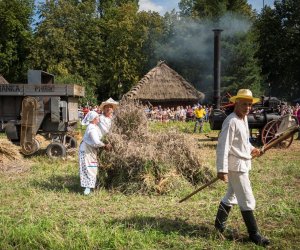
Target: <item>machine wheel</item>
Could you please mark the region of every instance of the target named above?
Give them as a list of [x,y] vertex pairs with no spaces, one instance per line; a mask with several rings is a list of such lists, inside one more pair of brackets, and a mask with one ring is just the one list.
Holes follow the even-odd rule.
[[261,136],[262,142],[264,145],[270,142],[274,137],[276,133],[276,131],[274,131],[273,125],[276,121],[277,120],[272,120],[268,122],[264,127],[262,131],[262,138]]
[[32,142],[26,142],[22,145],[21,150],[21,152],[25,155],[30,156],[28,155],[32,155],[40,149],[40,143],[37,141],[39,140],[33,139]]
[[46,152],[49,157],[52,158],[65,157],[66,155],[66,148],[62,143],[56,142],[51,142],[47,147]]
[[[268,122],[263,129],[262,134],[262,143],[265,144],[269,143],[274,139],[279,127],[281,120],[273,120],[269,122]],[[278,143],[278,147],[283,148],[288,148],[292,143],[294,138],[295,137],[291,136],[279,144]]]
[[65,144],[64,144],[66,148],[76,148],[77,146],[77,142],[75,138],[71,136],[67,135],[66,134],[65,140]]

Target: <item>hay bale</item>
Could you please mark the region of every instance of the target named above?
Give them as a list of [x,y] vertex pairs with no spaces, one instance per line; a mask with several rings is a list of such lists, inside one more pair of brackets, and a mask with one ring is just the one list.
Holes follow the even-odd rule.
[[161,194],[169,192],[176,187],[196,184],[207,181],[212,175],[211,171],[201,160],[202,156],[200,155],[196,141],[175,130],[162,133],[151,133],[148,129],[148,122],[143,107],[138,104],[131,102],[123,102],[117,111],[113,123],[112,130],[106,138],[112,145],[113,149],[111,152],[102,151],[99,155],[100,169],[100,184],[110,188],[114,188],[126,193],[140,192],[145,193],[157,193]]

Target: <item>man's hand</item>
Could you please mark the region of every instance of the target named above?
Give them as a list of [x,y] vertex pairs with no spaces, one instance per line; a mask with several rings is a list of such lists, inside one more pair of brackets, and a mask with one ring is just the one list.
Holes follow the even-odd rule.
[[228,182],[228,174],[226,173],[219,172],[217,175],[218,178],[226,183]]
[[251,156],[254,157],[259,157],[261,155],[261,151],[259,149],[255,148],[251,151]]

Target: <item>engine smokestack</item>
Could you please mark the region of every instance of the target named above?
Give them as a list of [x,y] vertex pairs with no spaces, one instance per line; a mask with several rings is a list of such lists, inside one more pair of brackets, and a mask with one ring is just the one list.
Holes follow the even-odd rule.
[[220,109],[220,85],[221,65],[221,46],[220,41],[222,29],[213,29],[214,35],[214,96],[213,96],[215,108],[218,109]]

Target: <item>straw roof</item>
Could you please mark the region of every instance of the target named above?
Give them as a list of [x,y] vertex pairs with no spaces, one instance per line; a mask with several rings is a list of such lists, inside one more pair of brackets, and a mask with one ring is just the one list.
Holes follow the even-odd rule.
[[0,84],[9,84],[5,78],[1,75],[0,76]]
[[204,94],[196,89],[181,76],[177,72],[170,68],[167,64],[163,62],[159,62],[157,66],[151,70],[128,92],[122,98],[129,99],[137,99],[141,101],[157,102],[174,101],[187,101],[196,102],[200,101],[204,99]]

